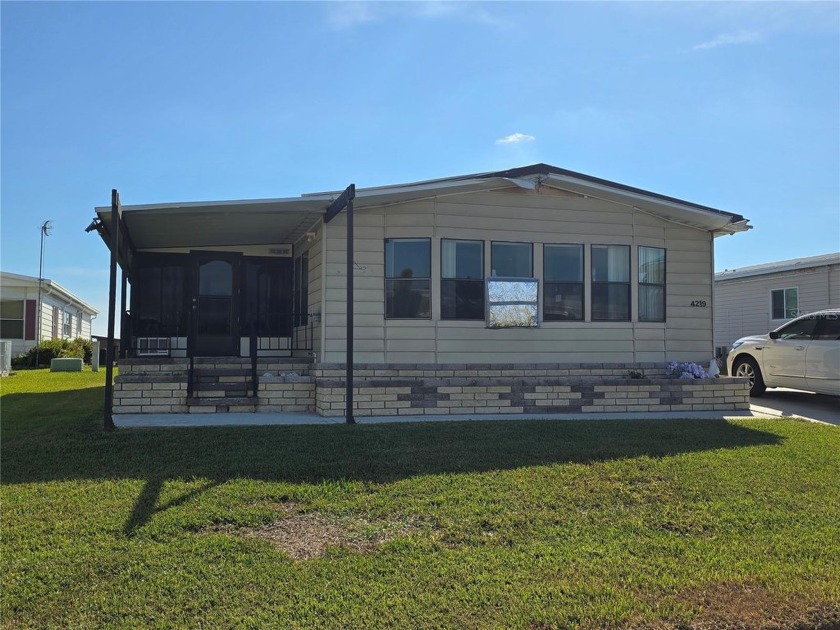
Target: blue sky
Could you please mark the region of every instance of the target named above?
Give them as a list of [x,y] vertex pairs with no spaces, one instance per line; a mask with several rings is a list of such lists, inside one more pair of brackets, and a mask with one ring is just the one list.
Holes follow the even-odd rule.
[[124,204],[292,196],[307,192],[408,182],[543,162],[742,214],[756,227],[750,232],[716,240],[717,270],[840,250],[840,4],[835,2],[595,3],[493,3],[69,2],[4,2],[0,5],[2,93],[1,188],[2,270],[37,276],[40,222],[52,218],[55,227],[46,244],[45,274],[101,309],[94,331],[105,331],[108,251],[96,235],[84,233],[96,205],[108,205],[111,188],[118,188]]

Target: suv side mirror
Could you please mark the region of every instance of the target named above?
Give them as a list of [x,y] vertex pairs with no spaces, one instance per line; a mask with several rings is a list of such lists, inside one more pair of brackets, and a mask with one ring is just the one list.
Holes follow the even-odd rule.
[[779,338],[780,336],[780,332],[778,331],[771,331],[769,334],[769,338],[775,340]]

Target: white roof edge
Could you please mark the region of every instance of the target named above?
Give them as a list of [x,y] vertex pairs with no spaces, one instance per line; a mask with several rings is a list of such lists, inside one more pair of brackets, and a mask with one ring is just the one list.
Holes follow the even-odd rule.
[[735,279],[786,272],[832,265],[840,265],[840,252],[759,264],[717,272],[714,277],[715,281]]
[[747,219],[733,223],[732,219],[740,215],[724,211],[702,208],[692,204],[682,203],[678,200],[665,199],[661,197],[638,193],[562,174],[549,174],[544,178],[543,183],[561,185],[565,184],[598,192],[616,195],[641,203],[645,203],[668,207],[708,217],[711,231],[721,230],[727,233],[746,231],[752,228],[748,223]]
[[[99,311],[87,303],[55,281],[45,278],[43,278],[43,287],[50,287],[68,301],[93,315],[98,315]],[[38,277],[31,276],[9,272],[0,272],[0,277],[21,281],[37,286],[38,282]]]
[[[550,173],[546,175],[530,175],[517,178],[471,176],[463,179],[449,178],[357,189],[356,198],[359,207],[389,205],[388,197],[394,197],[394,203],[404,203],[408,194],[412,200],[443,194],[452,194],[514,186],[533,189],[536,181],[552,186],[584,194],[591,190],[593,198],[601,195],[604,200],[626,204],[633,207],[646,206],[638,209],[656,213],[650,208],[660,208],[663,215],[667,215],[665,209],[687,214],[682,216],[662,216],[667,220],[711,231],[716,235],[746,231],[752,228],[746,219],[739,221],[740,215],[695,205],[675,199],[638,192],[560,173]],[[124,211],[146,211],[187,210],[206,211],[210,210],[227,211],[235,210],[237,206],[275,206],[272,210],[323,212],[342,191],[327,191],[303,194],[299,197],[151,204],[121,206]],[[110,210],[110,206],[95,207],[96,213],[106,218]],[[697,223],[690,221],[687,217],[698,217]]]

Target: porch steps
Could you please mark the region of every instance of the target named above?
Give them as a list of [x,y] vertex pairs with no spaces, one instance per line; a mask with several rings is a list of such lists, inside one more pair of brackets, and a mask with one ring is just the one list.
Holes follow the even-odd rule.
[[253,396],[254,386],[249,362],[229,358],[209,359],[198,359],[190,377],[192,395],[186,399],[190,413],[241,412],[256,412],[257,398]]

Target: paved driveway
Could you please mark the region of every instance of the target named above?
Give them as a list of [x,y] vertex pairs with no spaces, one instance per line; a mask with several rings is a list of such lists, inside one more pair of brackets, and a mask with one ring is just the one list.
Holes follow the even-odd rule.
[[762,415],[777,416],[797,416],[833,424],[840,425],[840,398],[785,388],[768,389],[761,397],[751,397],[751,411],[754,416]]

